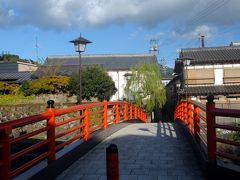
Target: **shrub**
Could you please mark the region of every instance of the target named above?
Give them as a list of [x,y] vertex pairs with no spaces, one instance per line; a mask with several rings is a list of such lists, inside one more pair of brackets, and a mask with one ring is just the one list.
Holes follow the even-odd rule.
[[30,96],[32,93],[29,88],[30,86],[30,82],[28,81],[23,81],[22,85],[20,87],[20,91],[22,92],[24,96]]
[[3,82],[0,81],[0,93],[1,95],[6,94],[17,94],[19,90],[19,85],[17,84],[10,84]]
[[69,77],[63,76],[58,76],[54,75],[56,76],[48,76],[44,77],[31,81],[29,85],[29,89],[32,94],[51,94],[62,93],[60,92],[65,93],[67,92],[67,88],[69,81]]

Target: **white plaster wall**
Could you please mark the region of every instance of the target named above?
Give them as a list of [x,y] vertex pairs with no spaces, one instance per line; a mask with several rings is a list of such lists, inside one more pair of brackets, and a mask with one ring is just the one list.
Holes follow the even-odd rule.
[[127,97],[124,93],[124,89],[126,85],[127,81],[125,77],[123,76],[127,73],[131,73],[131,71],[124,71],[121,70],[117,71],[108,71],[108,75],[112,78],[115,84],[116,89],[117,87],[117,92],[111,97],[111,101],[122,100]]
[[26,63],[22,62],[18,62],[18,72],[32,71],[36,71],[37,70],[37,66],[34,64]]
[[214,69],[219,68],[223,68],[227,67],[228,68],[232,67],[232,68],[236,67],[240,67],[240,64],[227,64],[219,65],[215,64],[217,65],[202,65],[188,66],[188,69],[210,69],[208,68],[212,69],[210,68]]
[[223,69],[214,69],[215,84],[216,85],[222,85],[223,83]]

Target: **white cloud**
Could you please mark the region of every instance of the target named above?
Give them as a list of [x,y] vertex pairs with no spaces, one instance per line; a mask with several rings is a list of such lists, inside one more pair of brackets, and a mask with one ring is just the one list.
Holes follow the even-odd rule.
[[[205,0],[181,0],[123,0],[63,0],[14,0],[0,0],[0,22],[9,27],[20,25],[30,25],[44,29],[55,29],[59,30],[68,28],[79,27],[85,27],[89,26],[94,27],[102,27],[114,24],[133,23],[138,24],[141,26],[153,27],[170,20],[175,26],[177,28],[176,32],[184,31],[187,32],[189,27],[195,27],[204,24],[222,25],[236,23],[240,17],[240,0],[217,0],[213,1]],[[182,25],[181,30],[177,29]]]
[[145,36],[147,40],[156,39],[158,39],[165,38],[163,37],[167,35],[163,32],[155,32],[157,33],[147,34]]
[[183,33],[181,33],[174,31],[171,33],[172,38],[177,39],[195,39],[200,36],[198,35],[203,35],[207,38],[211,38],[216,30],[216,28],[205,25],[200,25],[202,26],[197,26],[196,28],[191,31]]

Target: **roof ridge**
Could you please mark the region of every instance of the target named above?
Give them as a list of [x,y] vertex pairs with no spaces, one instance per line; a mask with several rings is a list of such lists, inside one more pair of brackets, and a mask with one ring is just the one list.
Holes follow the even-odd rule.
[[211,47],[197,48],[182,48],[181,51],[208,51],[212,50],[210,51],[215,50],[222,50],[227,49],[225,50],[236,49],[240,49],[240,46],[217,46],[219,47],[215,46],[217,47]]
[[[84,57],[130,57],[128,56],[133,57],[143,57],[156,56],[153,54],[149,54],[145,53],[143,54],[85,54],[81,56]],[[76,55],[55,55],[47,56],[47,58],[73,58],[78,57],[77,53]]]

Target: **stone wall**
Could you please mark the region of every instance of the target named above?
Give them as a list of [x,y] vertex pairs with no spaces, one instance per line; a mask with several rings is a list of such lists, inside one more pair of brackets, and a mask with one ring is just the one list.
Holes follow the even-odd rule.
[[62,108],[71,106],[76,105],[76,96],[72,96],[70,97],[66,94],[57,94],[51,95],[41,95],[37,96],[33,99],[29,100],[24,99],[18,100],[16,105],[0,105],[0,123],[3,122],[10,120],[16,119],[33,115],[38,114],[45,111],[45,110],[47,106],[47,101],[51,99],[55,101],[55,107],[58,108]]
[[[43,104],[37,103],[35,104],[27,104],[9,105],[0,105],[0,123],[3,122],[20,118],[29,116],[38,114],[45,111],[47,106],[47,104]],[[77,104],[74,103],[56,103],[55,106],[55,108],[62,108],[72,106]]]
[[22,99],[17,101],[18,104],[46,104],[47,101],[50,100],[50,99],[55,101],[55,103],[76,103],[77,101],[77,97],[75,96],[70,96],[69,98],[68,94],[45,94],[37,96],[35,98],[31,100],[27,99],[27,100]]

